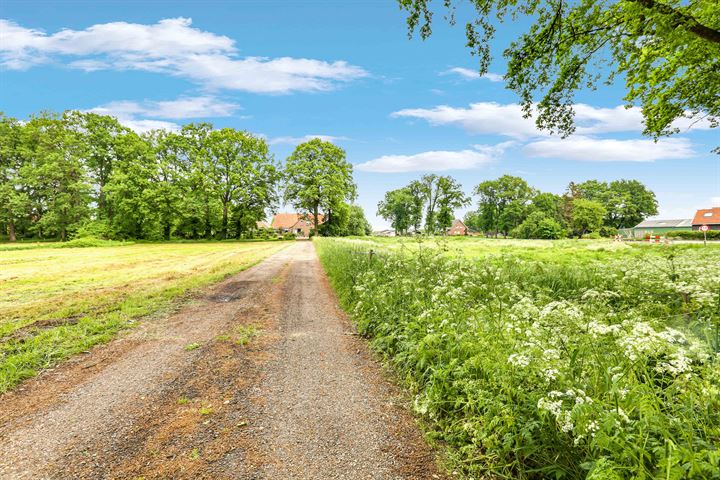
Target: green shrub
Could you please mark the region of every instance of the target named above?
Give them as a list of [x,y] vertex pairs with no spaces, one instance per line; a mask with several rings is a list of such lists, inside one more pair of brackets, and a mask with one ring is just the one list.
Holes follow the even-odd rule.
[[603,238],[600,232],[592,232],[582,235],[583,240],[584,239],[599,239]]
[[58,245],[58,248],[77,248],[100,247],[105,247],[129,245],[135,244],[132,242],[126,242],[105,240],[93,237],[84,237],[80,238],[76,238],[62,244]]
[[[670,238],[675,238],[693,240],[703,240],[704,238],[703,232],[699,231],[694,231],[689,230],[685,231],[670,231],[665,235]],[[708,240],[720,240],[720,230],[711,230],[706,232]]]
[[296,240],[296,238],[295,234],[289,232],[284,234],[283,234],[281,238],[283,240]]
[[558,239],[567,235],[561,224],[552,218],[546,216],[546,214],[540,211],[537,211],[532,213],[517,227],[511,232],[513,237],[517,238],[536,239]]
[[608,237],[613,237],[619,234],[619,230],[617,228],[608,226],[604,226],[600,228],[599,233],[601,237],[610,238]]
[[422,248],[383,249],[367,256],[368,244],[320,238],[315,242],[323,265],[344,307],[351,315],[360,333],[371,339],[373,347],[385,357],[414,396],[413,408],[425,421],[433,437],[447,446],[452,469],[469,478],[560,479],[720,479],[720,276],[720,257],[712,249],[672,247],[668,259],[645,254],[613,260],[605,259],[560,266],[553,262],[523,261],[506,254],[475,261]]

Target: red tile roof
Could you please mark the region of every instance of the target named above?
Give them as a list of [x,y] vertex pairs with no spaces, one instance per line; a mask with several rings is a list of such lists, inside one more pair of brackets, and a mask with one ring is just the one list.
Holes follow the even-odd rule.
[[692,224],[693,226],[707,224],[720,224],[720,207],[715,207],[708,209],[701,209],[697,211],[693,220]]
[[[271,223],[271,227],[275,229],[289,229],[296,225],[299,221],[304,220],[308,220],[312,223],[313,216],[304,214],[292,213],[279,213],[274,216]],[[321,213],[318,215],[319,223],[323,223],[324,217]]]

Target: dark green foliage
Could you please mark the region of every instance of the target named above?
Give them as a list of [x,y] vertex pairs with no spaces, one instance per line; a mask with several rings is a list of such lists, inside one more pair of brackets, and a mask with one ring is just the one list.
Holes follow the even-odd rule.
[[567,192],[562,196],[535,190],[520,178],[506,175],[497,179],[483,182],[474,189],[479,198],[478,210],[466,214],[465,224],[472,229],[495,235],[501,234],[505,236],[509,234],[518,238],[561,238],[573,233],[579,237],[592,232],[605,237],[616,235],[619,229],[635,225],[649,216],[657,214],[658,205],[654,193],[637,180],[619,180],[608,183],[591,180],[581,183],[570,183]]
[[567,235],[562,225],[555,219],[547,216],[543,211],[535,211],[529,215],[522,223],[511,232],[513,237],[517,238],[555,239],[562,238]]
[[[331,143],[316,138],[297,146],[286,162],[284,175],[285,179],[284,200],[293,205],[302,212],[309,214],[313,220],[315,233],[319,231],[319,214],[324,212],[328,222],[332,222],[332,212],[343,208],[344,202],[356,198],[356,187],[352,174],[352,165],[346,159],[345,150]],[[332,223],[327,227],[332,229]]]
[[504,175],[496,180],[485,181],[476,186],[474,192],[479,198],[479,205],[478,212],[483,231],[492,232],[496,236],[501,233],[506,236],[514,228],[522,222],[527,204],[533,195],[533,189],[521,178],[508,175]]
[[397,235],[407,235],[412,227],[412,232],[419,233],[422,224],[424,210],[425,234],[442,234],[452,225],[455,210],[469,204],[471,199],[465,195],[459,182],[449,176],[441,176],[430,174],[412,182],[408,186],[386,193],[384,200],[378,203],[378,215],[390,221]]
[[23,124],[0,114],[0,219],[11,242],[18,238],[54,238],[66,240],[74,236],[91,236],[107,239],[128,239],[169,240],[173,236],[191,239],[204,238],[254,237],[258,221],[266,218],[278,202],[277,189],[281,174],[264,140],[247,133],[230,129],[213,130],[211,124],[188,124],[179,132],[153,131],[141,136],[119,124],[115,118],[95,114],[69,111],[62,116],[44,113]]
[[573,185],[577,196],[601,203],[605,209],[604,224],[609,227],[620,228],[631,228],[640,223],[646,218],[658,214],[658,203],[654,193],[646,188],[642,183],[636,180],[626,180],[622,179],[608,183],[592,180]]
[[[670,231],[665,234],[667,237],[692,240],[703,240],[705,237],[702,231],[687,231]],[[720,240],[720,230],[710,230],[705,232],[707,240]]]

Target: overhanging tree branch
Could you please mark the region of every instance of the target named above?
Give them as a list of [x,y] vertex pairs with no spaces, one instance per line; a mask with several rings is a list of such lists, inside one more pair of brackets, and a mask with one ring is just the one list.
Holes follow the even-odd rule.
[[667,16],[675,27],[684,26],[689,31],[699,37],[715,43],[720,43],[720,31],[707,26],[701,23],[695,18],[668,5],[654,0],[630,0],[647,8],[655,11]]

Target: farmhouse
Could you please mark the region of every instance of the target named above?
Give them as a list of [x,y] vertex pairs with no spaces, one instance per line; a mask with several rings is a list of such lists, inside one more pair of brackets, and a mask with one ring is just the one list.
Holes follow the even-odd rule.
[[[269,227],[281,234],[292,233],[299,237],[309,237],[311,230],[314,228],[313,215],[294,213],[279,213],[274,216]],[[321,213],[318,217],[318,224],[322,224],[324,221],[324,217]]]
[[636,238],[640,238],[646,235],[662,235],[673,231],[692,230],[693,221],[690,219],[677,219],[673,220],[646,220],[632,228],[632,236]]
[[450,227],[447,231],[447,235],[454,236],[470,235],[470,229],[465,225],[463,221],[459,219],[455,219]]
[[720,230],[720,207],[714,207],[709,209],[701,209],[697,211],[693,220],[692,221],[692,230],[699,230],[702,225],[707,225],[710,230]]

